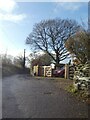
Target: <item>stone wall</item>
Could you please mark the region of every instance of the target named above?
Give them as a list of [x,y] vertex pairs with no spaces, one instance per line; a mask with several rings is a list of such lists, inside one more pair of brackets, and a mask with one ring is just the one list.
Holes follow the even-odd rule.
[[81,89],[85,89],[89,87],[90,83],[90,62],[89,62],[84,64],[80,64],[76,66],[75,65],[75,70],[74,75],[75,85],[77,85],[78,90],[80,88]]

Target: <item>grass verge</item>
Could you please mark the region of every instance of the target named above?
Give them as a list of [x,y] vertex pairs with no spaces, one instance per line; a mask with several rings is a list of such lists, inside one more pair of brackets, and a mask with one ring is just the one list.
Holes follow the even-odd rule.
[[90,104],[90,92],[89,94],[88,90],[76,90],[73,85],[71,85],[66,88],[66,89],[70,94],[71,92],[71,95],[75,96],[77,99],[83,102]]

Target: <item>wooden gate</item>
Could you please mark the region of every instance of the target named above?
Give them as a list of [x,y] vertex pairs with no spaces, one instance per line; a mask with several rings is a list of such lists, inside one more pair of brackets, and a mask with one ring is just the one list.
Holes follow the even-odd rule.
[[52,75],[52,70],[51,66],[44,66],[44,76],[49,77],[53,76]]

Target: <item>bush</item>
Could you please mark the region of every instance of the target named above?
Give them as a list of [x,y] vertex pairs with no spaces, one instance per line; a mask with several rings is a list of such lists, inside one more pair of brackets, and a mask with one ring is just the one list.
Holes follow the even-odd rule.
[[0,56],[0,57],[2,60],[2,77],[6,76],[10,76],[11,75],[25,73],[29,73],[29,69],[27,68],[23,69],[22,66],[19,66],[12,61],[14,60],[12,56],[7,55],[4,55]]

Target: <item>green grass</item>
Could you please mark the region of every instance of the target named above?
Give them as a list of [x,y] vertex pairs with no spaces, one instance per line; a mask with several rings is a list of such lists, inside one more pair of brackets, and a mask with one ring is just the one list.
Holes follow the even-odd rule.
[[87,102],[90,98],[90,96],[87,90],[76,90],[73,85],[71,85],[66,88],[66,89],[70,94],[71,92],[71,95],[75,96],[75,97],[84,102]]

